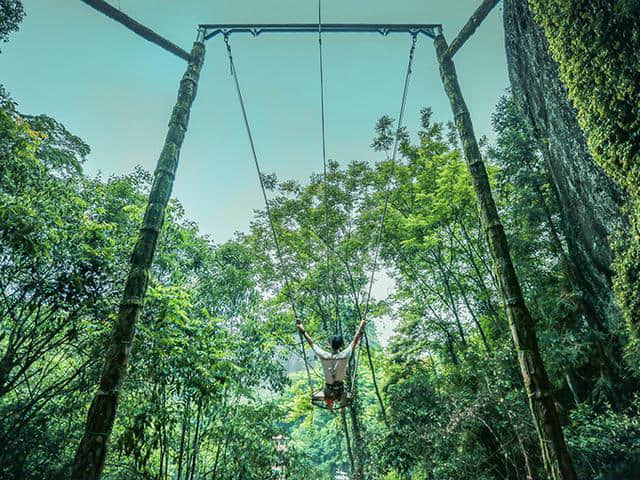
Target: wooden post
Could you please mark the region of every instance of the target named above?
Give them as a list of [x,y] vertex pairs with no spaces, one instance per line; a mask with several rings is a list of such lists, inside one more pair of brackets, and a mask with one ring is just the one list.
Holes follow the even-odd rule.
[[118,22],[143,38],[157,45],[175,55],[187,61],[190,61],[190,54],[181,48],[165,38],[161,36],[149,28],[141,24],[135,20],[109,4],[103,0],[80,0],[99,12]]
[[539,351],[534,322],[524,300],[520,284],[513,265],[505,233],[496,208],[484,163],[475,136],[471,119],[458,82],[454,64],[448,52],[447,42],[441,32],[434,40],[443,84],[450,101],[466,162],[470,173],[494,265],[507,315],[534,421],[540,442],[544,464],[550,480],[576,480],[576,475],[567,448],[559,418],[552,395],[552,389]]
[[470,37],[471,37],[478,27],[497,4],[500,0],[484,0],[472,15],[448,48],[446,56],[451,59]]
[[187,69],[181,80],[177,100],[172,113],[163,150],[158,160],[145,214],[130,261],[130,267],[123,294],[107,351],[98,391],[94,397],[89,410],[83,436],[76,452],[72,476],[72,480],[99,480],[103,470],[110,436],[114,423],[120,390],[125,375],[136,323],[140,315],[147,286],[149,274],[158,238],[164,219],[165,210],[171,194],[181,146],[187,129],[191,106],[195,98],[200,71],[204,60],[204,31],[200,30],[192,49]]

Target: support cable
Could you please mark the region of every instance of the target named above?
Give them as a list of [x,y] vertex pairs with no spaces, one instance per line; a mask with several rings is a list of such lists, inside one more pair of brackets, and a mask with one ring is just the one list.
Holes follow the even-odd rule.
[[[236,91],[240,105],[244,122],[250,145],[255,167],[257,172],[269,222],[275,246],[282,277],[285,283],[286,294],[290,304],[295,320],[296,325],[301,325],[301,321],[292,294],[289,279],[283,258],[280,244],[270,206],[264,182],[264,178],[257,155],[254,141],[243,98],[233,57],[228,35],[225,35],[224,39],[230,63],[230,71],[235,83]],[[304,338],[302,332],[299,331],[300,343],[311,393],[313,394],[313,386],[308,361],[304,344]]]

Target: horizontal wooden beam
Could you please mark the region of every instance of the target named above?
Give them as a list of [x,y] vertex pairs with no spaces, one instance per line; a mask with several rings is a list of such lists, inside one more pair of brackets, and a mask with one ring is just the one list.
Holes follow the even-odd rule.
[[80,0],[88,5],[112,19],[120,23],[143,38],[159,46],[169,52],[189,62],[191,56],[188,52],[135,20],[109,4],[105,1],[101,0]]
[[[288,23],[284,24],[200,24],[200,28],[204,28],[206,32],[205,36],[206,40],[218,35],[227,36],[236,33],[247,33],[256,36],[267,33],[318,33],[320,26],[316,23]],[[441,26],[440,24],[334,24],[328,23],[321,26],[322,33],[376,33],[385,36],[395,33],[407,33],[415,36],[421,34],[434,38]]]
[[499,0],[484,0],[482,3],[471,16],[458,35],[451,43],[446,53],[446,58],[452,58],[457,52],[471,36],[491,11],[499,2]]

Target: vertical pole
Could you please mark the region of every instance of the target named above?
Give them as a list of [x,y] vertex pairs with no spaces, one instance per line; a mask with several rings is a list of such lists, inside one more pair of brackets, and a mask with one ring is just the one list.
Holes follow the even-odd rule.
[[349,462],[349,473],[354,476],[355,473],[354,458],[352,448],[347,422],[345,411],[344,409],[341,409],[340,412],[342,424],[348,456]]
[[552,389],[539,351],[534,322],[524,300],[520,284],[514,269],[506,236],[497,211],[484,163],[475,136],[470,116],[459,85],[453,61],[447,53],[448,47],[441,30],[434,41],[440,68],[440,72],[444,88],[449,98],[455,121],[461,140],[464,154],[473,184],[484,227],[506,311],[513,339],[518,355],[520,367],[542,451],[543,460],[549,479],[556,480],[576,480],[576,475],[567,448],[559,418],[552,395]]
[[360,408],[356,388],[353,392],[353,402],[349,411],[351,418],[353,437],[353,448],[352,452],[354,456],[354,469],[351,471],[353,480],[365,480],[365,465],[366,461],[365,456],[365,449],[364,440],[362,434],[360,420],[359,416],[360,412]]
[[89,410],[83,436],[76,452],[72,476],[72,480],[99,480],[103,470],[110,436],[114,423],[120,390],[125,375],[136,323],[140,315],[147,286],[150,269],[164,218],[165,210],[171,194],[181,148],[187,128],[191,107],[196,95],[198,79],[204,58],[204,30],[200,29],[192,49],[188,66],[181,80],[177,100],[172,113],[163,149],[157,163],[144,217],[130,261],[130,268],[106,355],[98,391],[94,397]]

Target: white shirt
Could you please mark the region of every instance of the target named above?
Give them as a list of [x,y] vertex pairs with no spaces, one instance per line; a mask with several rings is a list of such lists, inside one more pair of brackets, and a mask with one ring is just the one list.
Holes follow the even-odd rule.
[[346,370],[352,353],[353,344],[350,344],[347,348],[336,354],[325,351],[319,347],[315,343],[311,346],[314,352],[321,363],[324,371],[325,382],[330,385],[336,382],[343,382],[346,374]]

